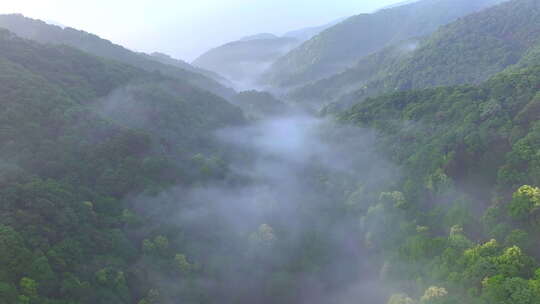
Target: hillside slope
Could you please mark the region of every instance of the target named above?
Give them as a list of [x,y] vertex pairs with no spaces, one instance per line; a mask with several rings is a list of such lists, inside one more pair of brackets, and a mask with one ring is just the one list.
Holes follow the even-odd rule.
[[[129,64],[56,43],[40,43],[0,28],[0,304],[413,304],[539,304],[540,300],[540,20],[539,0],[512,0],[501,5],[464,17],[425,37],[402,40],[360,59],[356,67],[303,90],[301,102],[318,103],[317,95],[328,97],[356,91],[325,117],[308,114],[264,91],[242,91],[227,101],[177,75]],[[162,55],[140,55],[135,58],[162,61],[168,69],[186,64]]]
[[166,75],[180,79],[202,89],[208,90],[222,97],[229,97],[233,95],[234,91],[221,85],[215,80],[198,73],[195,68],[188,70],[180,68],[154,60],[149,55],[133,52],[119,45],[114,44],[97,36],[71,28],[63,28],[45,23],[45,22],[28,18],[21,15],[0,15],[0,28],[5,28],[21,37],[42,43],[61,44],[68,45],[94,55],[119,61],[151,72],[158,71]]
[[199,161],[191,160],[195,154],[217,150],[212,141],[213,132],[218,128],[242,123],[243,119],[239,110],[213,94],[192,87],[172,77],[159,76],[134,67],[96,57],[66,46],[43,45],[22,39],[7,31],[0,29],[0,154],[3,169],[0,175],[0,300],[5,303],[132,303],[135,287],[127,285],[129,268],[140,256],[137,237],[122,230],[135,220],[134,214],[122,199],[129,195],[193,181],[200,178]]
[[352,66],[355,62],[363,57],[400,41],[434,32],[440,26],[454,21],[460,17],[501,2],[503,0],[481,0],[477,1],[459,0],[424,0],[415,3],[379,11],[372,14],[364,14],[352,17],[326,30],[279,59],[263,77],[264,81],[270,84],[282,87],[291,87],[318,80]]
[[[365,242],[380,254],[388,282],[398,282],[398,293],[387,303],[537,303],[540,299],[538,268],[539,249],[537,203],[540,198],[540,154],[540,65],[527,68],[504,72],[478,86],[443,87],[395,93],[365,100],[340,115],[342,121],[352,123],[363,128],[374,128],[378,133],[377,149],[402,167],[402,176],[396,186],[397,192],[390,193],[382,203],[365,204],[358,207],[369,210],[363,219],[365,227]],[[422,298],[420,302],[414,302],[411,298]],[[432,297],[436,302],[425,302]]]
[[375,96],[381,93],[446,85],[479,83],[510,66],[520,62],[523,67],[527,59],[535,56],[534,51],[540,44],[540,7],[538,1],[524,0],[515,0],[490,8],[478,13],[470,15],[443,27],[432,35],[425,38],[406,41],[395,45],[360,60],[358,64],[344,72],[298,89],[291,93],[291,98],[301,103],[319,105],[335,101],[342,108],[370,96]]
[[386,48],[373,54],[360,59],[358,63],[345,71],[300,87],[290,91],[288,95],[289,99],[299,104],[316,108],[329,103],[337,101],[340,97],[358,90],[367,83],[386,77],[412,55],[422,40],[413,38],[399,43]]

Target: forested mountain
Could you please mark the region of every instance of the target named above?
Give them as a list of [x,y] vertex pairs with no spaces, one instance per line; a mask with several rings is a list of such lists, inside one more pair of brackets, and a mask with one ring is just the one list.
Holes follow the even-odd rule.
[[540,4],[536,1],[522,0],[508,2],[465,17],[442,28],[427,38],[405,41],[364,58],[354,67],[342,73],[295,90],[291,95],[294,100],[318,105],[337,100],[341,107],[345,107],[364,98],[386,92],[432,87],[436,86],[472,83],[479,83],[510,66],[519,63],[523,67],[528,59],[535,56],[535,51],[540,45]]
[[[403,167],[403,177],[399,183],[400,192],[385,204],[370,207],[366,219],[369,223],[365,241],[370,243],[374,250],[386,256],[386,276],[400,283],[401,290],[416,298],[422,298],[418,303],[538,303],[540,299],[540,280],[538,264],[532,257],[540,257],[540,241],[535,235],[538,230],[537,208],[540,196],[539,181],[539,155],[540,65],[524,69],[505,72],[477,87],[471,86],[445,87],[397,93],[369,99],[341,114],[341,119],[365,127],[372,127],[379,131],[378,149]],[[396,294],[388,303],[416,303],[405,294]]]
[[322,32],[278,60],[263,77],[265,82],[282,87],[292,87],[315,81],[346,69],[363,57],[380,50],[385,47],[413,37],[422,36],[434,32],[440,26],[454,21],[458,18],[486,7],[502,2],[504,0],[478,0],[474,1],[462,0],[423,0],[415,3],[383,10],[370,14],[363,14],[352,17]]
[[5,30],[0,30],[0,70],[1,144],[0,155],[2,159],[0,225],[0,303],[130,303],[133,299],[126,282],[126,267],[136,261],[140,253],[122,228],[134,221],[133,212],[120,200],[126,195],[145,191],[155,191],[165,186],[188,182],[199,176],[200,160],[191,160],[195,154],[217,150],[209,135],[217,128],[243,122],[241,111],[214,95],[192,87],[175,79],[146,72],[134,67],[92,56],[67,46],[42,45],[22,39]]
[[[180,300],[190,303],[276,303],[294,303],[310,297],[329,297],[342,288],[329,275],[354,262],[358,270],[366,268],[360,260],[352,260],[354,253],[339,245],[349,241],[346,237],[335,238],[333,229],[345,229],[343,221],[335,221],[340,209],[330,218],[325,216],[344,186],[353,183],[344,178],[354,174],[337,171],[322,152],[319,141],[306,135],[319,129],[319,123],[310,118],[280,120],[277,128],[286,128],[293,137],[292,146],[279,144],[280,131],[274,132],[274,123],[246,125],[239,109],[212,94],[192,87],[176,79],[87,54],[67,46],[41,45],[2,30],[0,37],[0,103],[3,115],[0,119],[2,170],[0,196],[0,301],[4,303],[57,304],[85,303],[173,303]],[[341,181],[335,185],[326,184],[319,176],[331,174]],[[339,275],[340,281],[354,276],[354,272]],[[366,165],[363,172],[376,166],[373,162]],[[340,259],[328,259],[329,253],[338,255]],[[214,137],[218,128],[221,141]],[[319,292],[322,285],[327,295]],[[333,134],[329,140],[338,142]]]
[[409,59],[412,54],[418,47],[422,39],[413,38],[396,44],[363,58],[354,66],[340,73],[334,75],[297,88],[289,92],[288,97],[297,103],[309,107],[318,108],[324,105],[337,101],[343,96],[361,89],[367,83],[373,82],[379,79],[383,79],[392,73],[393,70],[402,65],[405,60]]
[[140,54],[129,50],[121,46],[112,43],[97,36],[71,28],[64,28],[48,24],[42,21],[28,18],[21,15],[0,15],[0,28],[6,28],[21,37],[43,43],[62,44],[70,46],[95,55],[125,63],[151,72],[158,71],[166,75],[180,79],[200,88],[210,91],[223,97],[229,97],[233,95],[234,91],[221,85],[215,80],[201,74],[194,68],[188,69],[179,68],[169,64],[164,64],[145,54]]
[[[350,45],[337,38],[325,54],[356,54],[357,64],[348,70],[294,91],[285,103],[268,92],[252,90],[226,94],[227,100],[214,94],[216,81],[205,91],[195,79],[223,78],[162,54],[138,54],[74,29],[62,29],[16,15],[0,16],[0,24],[9,23],[18,33],[0,28],[0,304],[304,304],[540,304],[540,54],[540,2],[536,0],[513,0],[467,15],[435,30],[435,26],[498,1],[425,0],[353,18],[321,34],[314,42],[346,29],[349,25],[374,26],[371,32],[356,30]],[[219,66],[268,60],[276,49],[275,38],[265,35],[246,38],[219,49],[213,60]],[[318,117],[295,106],[319,104],[343,95],[341,100]],[[323,57],[320,62],[343,64],[337,57]],[[412,32],[425,30],[428,34],[417,38]],[[351,50],[363,41],[362,49]]]
[[235,82],[240,90],[246,83],[251,86],[255,85],[259,76],[275,61],[290,50],[299,45],[300,41],[294,38],[280,37],[271,38],[263,37],[263,39],[244,39],[228,43],[219,47],[210,50],[194,60],[192,65],[216,72]]
[[285,33],[282,37],[267,33],[263,33],[244,37],[240,39],[212,49],[199,56],[193,63],[195,66],[216,72],[226,77],[235,83],[237,89],[242,90],[260,86],[259,78],[273,63],[285,54],[299,45],[303,42],[310,39],[314,36],[326,29],[344,20],[340,19],[325,25],[301,29]]

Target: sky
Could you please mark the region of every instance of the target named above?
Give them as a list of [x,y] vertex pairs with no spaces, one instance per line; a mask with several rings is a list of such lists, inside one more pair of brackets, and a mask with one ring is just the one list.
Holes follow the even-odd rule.
[[404,0],[91,0],[0,0],[0,13],[21,13],[29,17],[55,22],[92,33],[136,51],[150,52],[159,51],[190,62],[210,48],[238,39],[244,36],[266,32],[280,35],[291,30],[326,24],[340,18],[361,13],[371,12],[377,9]]

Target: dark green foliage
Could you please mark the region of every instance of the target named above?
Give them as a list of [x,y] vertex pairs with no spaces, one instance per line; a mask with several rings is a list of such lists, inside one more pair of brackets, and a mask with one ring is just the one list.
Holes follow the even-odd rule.
[[193,87],[179,80],[94,56],[66,46],[43,45],[20,38],[5,30],[0,30],[0,155],[2,170],[0,177],[0,297],[6,303],[108,303],[133,303],[135,294],[128,283],[128,272],[142,255],[138,248],[139,237],[124,228],[141,227],[134,211],[124,201],[124,197],[146,191],[151,192],[175,184],[189,184],[199,177],[199,164],[190,159],[199,152],[219,151],[211,136],[216,129],[244,122],[240,110],[213,94]]

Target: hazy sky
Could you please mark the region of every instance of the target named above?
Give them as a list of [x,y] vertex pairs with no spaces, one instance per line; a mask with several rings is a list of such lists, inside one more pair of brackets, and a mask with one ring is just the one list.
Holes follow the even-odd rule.
[[91,32],[132,49],[145,52],[160,51],[188,61],[210,48],[247,35],[264,32],[279,34],[300,28],[325,24],[339,18],[373,10],[403,0],[90,0],[0,0],[0,13],[21,13],[30,17],[55,21],[65,25]]

